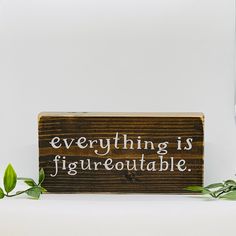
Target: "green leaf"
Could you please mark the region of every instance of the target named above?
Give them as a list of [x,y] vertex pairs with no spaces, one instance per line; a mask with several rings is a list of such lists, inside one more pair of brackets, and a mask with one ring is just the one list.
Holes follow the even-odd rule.
[[31,178],[21,177],[17,177],[17,180],[27,181],[25,180],[35,181]]
[[28,185],[32,187],[33,186],[37,186],[37,185],[33,179],[32,178],[28,178],[20,177],[16,179],[18,180],[22,180]]
[[229,200],[236,200],[236,191],[232,191],[230,192],[225,194],[219,197],[221,198]]
[[27,193],[26,191],[27,195],[35,199],[39,199],[39,198],[41,194],[41,189],[38,187],[34,187],[30,188],[28,191],[27,189]]
[[30,187],[36,186],[36,183],[34,181],[30,180],[26,180],[24,181],[28,186],[32,186]]
[[40,188],[42,193],[48,192],[47,191],[45,188],[41,187]]
[[42,167],[39,172],[39,184],[40,186],[43,182],[45,178],[45,173]]
[[15,188],[17,180],[17,176],[15,171],[11,164],[9,164],[6,169],[5,171],[4,178],[4,187],[6,192],[9,193]]
[[213,196],[214,194],[208,189],[201,186],[189,186],[184,189],[194,192],[201,192],[203,194],[209,194]]
[[0,199],[4,198],[5,196],[4,192],[2,188],[0,188]]
[[227,185],[231,185],[236,186],[236,181],[232,180],[226,180],[224,183]]
[[189,186],[184,189],[195,192],[202,192],[204,189],[204,187],[200,186]]
[[212,193],[209,189],[205,188],[203,188],[202,193],[203,194],[210,194],[213,198],[214,196],[215,198],[214,193]]
[[213,183],[215,184],[211,184],[205,187],[205,188],[209,189],[220,188],[218,187],[222,187],[225,185],[222,183]]

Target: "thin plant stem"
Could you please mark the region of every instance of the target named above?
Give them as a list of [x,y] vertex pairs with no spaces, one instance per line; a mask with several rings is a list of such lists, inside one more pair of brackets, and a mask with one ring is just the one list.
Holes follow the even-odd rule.
[[15,194],[7,194],[4,196],[9,197],[14,197],[22,194],[27,192],[29,190],[33,188],[29,188],[23,191],[20,191]]

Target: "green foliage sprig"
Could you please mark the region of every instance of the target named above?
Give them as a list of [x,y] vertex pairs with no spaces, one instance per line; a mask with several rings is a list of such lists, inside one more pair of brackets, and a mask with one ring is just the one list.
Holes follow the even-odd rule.
[[232,180],[227,180],[222,183],[217,183],[211,184],[205,187],[199,186],[190,186],[184,189],[194,192],[198,192],[204,195],[208,195],[214,198],[217,198],[231,200],[236,200],[236,181]]
[[[45,174],[43,169],[40,169],[39,173],[39,177],[38,184],[31,178],[29,178],[17,177],[17,175],[14,169],[11,164],[9,164],[6,169],[4,175],[3,181],[4,185],[4,191],[1,187],[0,190],[0,199],[1,199],[5,197],[12,197],[20,195],[25,193],[26,194],[31,198],[35,199],[39,199],[41,194],[47,191],[46,190],[46,189],[42,187],[42,184],[45,178]],[[15,188],[18,180],[23,181],[30,187],[25,190],[21,191],[17,191],[16,193],[11,194],[11,193]]]

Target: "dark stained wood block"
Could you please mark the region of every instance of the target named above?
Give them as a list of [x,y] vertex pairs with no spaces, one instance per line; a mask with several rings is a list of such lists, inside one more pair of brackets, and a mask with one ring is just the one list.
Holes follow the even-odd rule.
[[128,193],[186,193],[185,187],[191,185],[203,185],[203,177],[204,129],[204,117],[202,113],[54,113],[39,113],[38,129],[39,133],[39,167],[44,168],[46,176],[43,186],[50,192],[64,193],[75,192],[105,192]]

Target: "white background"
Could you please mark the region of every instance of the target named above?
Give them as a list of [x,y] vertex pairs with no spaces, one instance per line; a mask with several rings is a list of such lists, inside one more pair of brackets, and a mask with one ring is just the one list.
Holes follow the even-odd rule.
[[[193,111],[204,112],[206,117],[205,128],[205,183],[222,180],[226,178],[233,178],[236,172],[236,133],[234,116],[234,0],[228,0],[115,0],[54,0],[0,0],[0,158],[0,175],[10,161],[20,175],[36,177],[38,168],[37,131],[37,114],[42,111],[151,111],[155,112],[166,111]],[[141,205],[147,201],[141,199]]]

